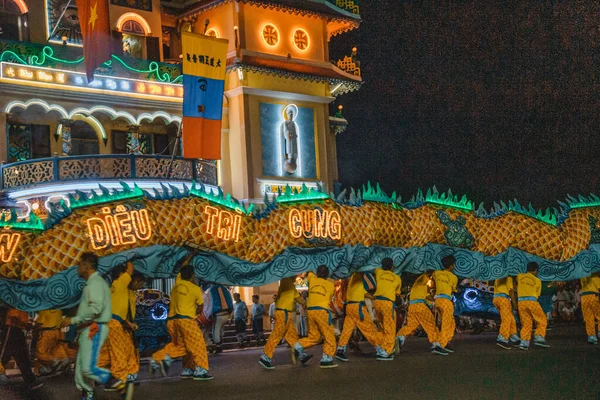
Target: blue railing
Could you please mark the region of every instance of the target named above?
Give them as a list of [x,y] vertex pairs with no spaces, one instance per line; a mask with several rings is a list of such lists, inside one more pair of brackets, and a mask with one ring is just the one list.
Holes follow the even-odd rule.
[[171,156],[140,155],[124,154],[122,155],[93,155],[56,157],[42,158],[16,162],[2,165],[0,169],[1,177],[1,190],[8,190],[46,183],[79,181],[86,180],[119,180],[142,179],[186,181],[196,181],[214,185],[218,185],[216,162],[213,161],[176,157],[169,172],[169,166],[171,162]]

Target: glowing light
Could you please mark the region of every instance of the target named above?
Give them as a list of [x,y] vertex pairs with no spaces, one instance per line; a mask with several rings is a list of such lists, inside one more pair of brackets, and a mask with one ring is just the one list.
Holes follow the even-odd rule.
[[211,28],[206,31],[206,36],[215,37],[213,38],[218,38],[221,36],[216,28]]
[[143,17],[136,13],[132,12],[128,12],[121,15],[117,21],[116,26],[119,31],[122,31],[122,27],[125,22],[132,20],[138,22],[143,28],[146,35],[151,35],[151,29],[148,23]]
[[315,238],[328,238],[334,240],[341,240],[341,217],[338,211],[329,211],[320,209],[300,210],[296,208],[292,208],[289,212],[288,219],[289,231],[292,237],[297,238],[304,237],[308,239]]
[[464,194],[460,200],[459,200],[458,196],[452,194],[451,189],[446,193],[439,193],[434,186],[433,190],[429,188],[426,194],[425,199],[427,203],[440,205],[458,209],[467,211],[471,211],[474,209],[473,204]]
[[303,29],[299,28],[294,31],[292,35],[292,40],[296,48],[301,51],[305,51],[309,49],[310,45],[310,38],[307,32]]
[[200,183],[197,189],[195,181],[190,190],[190,194],[194,196],[202,198],[211,202],[225,207],[244,214],[251,214],[254,207],[253,203],[246,209],[234,198],[229,194],[225,196],[221,188],[219,186],[217,193],[214,193],[211,188],[209,193],[206,192],[202,183]]
[[206,233],[210,235],[215,236],[226,241],[234,240],[235,242],[239,242],[239,236],[242,219],[242,215],[239,211],[235,213],[217,209],[219,208],[209,206],[205,206],[204,211],[206,218]]
[[11,262],[15,251],[20,241],[21,237],[20,233],[10,233],[0,233],[0,260],[5,263]]
[[89,84],[85,78],[85,73],[38,66],[23,67],[18,64],[2,61],[0,65],[0,78],[8,82],[17,83],[27,81],[27,85],[65,89],[70,89],[75,91],[90,92],[98,91],[105,92],[117,92],[121,94],[132,96],[139,96],[172,100],[177,102],[182,101],[182,88],[180,84],[161,82],[152,82],[143,80],[100,75],[95,75],[95,80]]
[[120,191],[114,188],[112,193],[105,187],[101,185],[98,185],[101,191],[101,195],[92,190],[91,191],[91,196],[88,197],[84,192],[77,192],[77,197],[69,193],[69,199],[72,209],[93,205],[106,203],[121,200],[137,198],[145,196],[142,190],[135,184],[133,191],[125,182],[119,182],[124,190]]
[[263,41],[267,46],[272,47],[276,47],[279,43],[280,34],[276,26],[270,23],[266,23],[268,24],[263,25],[260,32],[261,37]]
[[114,215],[109,207],[105,207],[101,210],[104,215],[100,217],[93,217],[86,220],[88,235],[92,248],[96,250],[104,249],[110,245],[115,246],[133,244],[139,241],[148,241],[152,235],[152,227],[148,213],[146,209],[127,211],[123,204],[116,207]]

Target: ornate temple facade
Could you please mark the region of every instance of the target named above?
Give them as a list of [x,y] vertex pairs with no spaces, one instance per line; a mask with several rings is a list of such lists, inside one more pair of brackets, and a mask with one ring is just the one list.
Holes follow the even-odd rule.
[[[19,204],[23,213],[34,212],[43,218],[49,202],[60,201],[68,190],[89,190],[101,183],[110,189],[123,181],[161,190],[160,183],[166,181],[178,187],[193,180],[220,187],[242,201],[257,202],[289,185],[295,190],[320,184],[330,191],[337,175],[335,135],[344,130],[346,122],[340,112],[330,117],[330,105],[337,96],[358,89],[362,83],[355,55],[332,62],[329,58],[329,41],[332,36],[357,28],[361,22],[356,0],[314,0],[298,1],[236,0],[165,1],[153,0],[110,0],[110,21],[112,29],[112,58],[96,70],[94,82],[86,81],[82,55],[82,36],[74,0],[5,0],[0,6],[0,125],[0,160],[3,164],[1,183],[6,205]],[[229,40],[222,131],[222,159],[218,161],[183,159],[177,139],[182,112],[181,35],[182,30]],[[169,165],[173,151],[178,156],[170,169]]]

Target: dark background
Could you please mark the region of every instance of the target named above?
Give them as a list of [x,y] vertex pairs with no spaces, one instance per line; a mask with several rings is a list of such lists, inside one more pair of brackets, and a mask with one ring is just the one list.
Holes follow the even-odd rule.
[[379,182],[388,194],[395,190],[406,200],[419,189],[436,185],[440,191],[450,189],[490,208],[493,201],[517,198],[523,204],[531,203],[537,208],[555,206],[569,194],[598,193],[600,128],[600,6],[599,2],[535,1],[460,1],[452,5],[394,0],[364,0],[359,3],[363,21],[359,29],[333,38],[331,42],[331,59],[335,60],[351,53],[352,46],[357,45],[364,83],[360,91],[338,97],[337,104],[344,104],[344,116],[349,122],[348,130],[337,137],[340,180],[345,186],[358,187],[367,181]]

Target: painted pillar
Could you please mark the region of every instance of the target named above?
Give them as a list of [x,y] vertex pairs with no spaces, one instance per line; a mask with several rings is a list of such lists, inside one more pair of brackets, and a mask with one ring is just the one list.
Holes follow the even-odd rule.
[[10,116],[11,115],[5,112],[0,112],[0,162],[6,163],[8,159],[8,140],[7,136],[8,132],[8,127]]
[[137,155],[142,154],[141,149],[139,138],[139,133],[141,126],[139,125],[128,125],[128,142],[127,146],[129,154],[133,154]]
[[60,119],[59,122],[62,127],[61,131],[62,149],[62,156],[70,156],[72,150],[71,131],[71,127],[74,121],[75,120],[69,119]]

